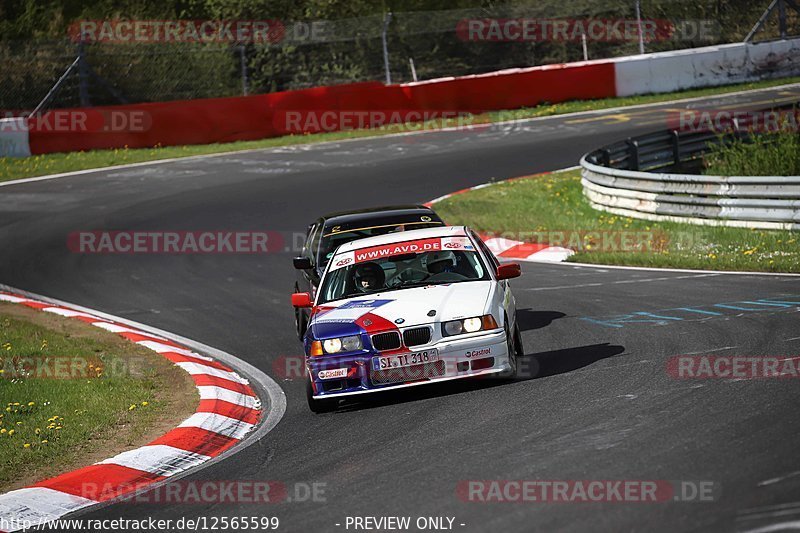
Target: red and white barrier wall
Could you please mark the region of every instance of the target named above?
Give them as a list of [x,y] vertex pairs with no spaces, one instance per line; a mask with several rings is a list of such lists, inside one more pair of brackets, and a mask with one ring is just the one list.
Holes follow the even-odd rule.
[[[570,100],[614,97],[720,85],[762,79],[800,75],[800,38],[757,44],[742,43],[593,61],[504,70],[491,73],[388,86],[378,82],[368,82],[241,97],[190,100],[73,110],[50,111],[37,119],[0,119],[0,157],[98,149],[217,143],[273,137],[294,133],[311,133],[339,129],[317,121],[325,113],[343,114],[349,111],[393,114],[401,121],[413,120],[414,113],[477,112],[534,106],[545,102],[556,103]],[[299,113],[303,127],[299,130],[289,113]],[[304,120],[313,113],[317,120]]]

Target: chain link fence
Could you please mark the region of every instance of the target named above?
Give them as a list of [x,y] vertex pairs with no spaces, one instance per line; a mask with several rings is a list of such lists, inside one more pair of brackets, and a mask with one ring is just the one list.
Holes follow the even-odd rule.
[[[639,35],[583,39],[541,31],[530,40],[509,31],[509,21],[530,20],[547,21],[568,20],[571,32],[577,20],[636,22],[636,0],[576,0],[572,2],[545,0],[529,6],[396,13],[341,20],[281,23],[281,37],[270,42],[124,42],[90,39],[83,43],[68,38],[50,41],[0,41],[0,111],[7,115],[32,110],[42,101],[77,57],[81,58],[47,100],[46,109],[234,96],[362,81],[386,81],[387,73],[394,83],[482,73],[503,69],[629,55],[639,53]],[[742,41],[768,6],[762,2],[699,0],[695,2],[642,0],[639,6],[643,23],[653,22],[662,30],[642,44],[650,52]],[[756,41],[779,37],[778,20],[768,20],[758,33]],[[787,10],[787,22],[795,35],[800,27],[797,11]],[[388,70],[383,51],[384,36],[388,53]]]

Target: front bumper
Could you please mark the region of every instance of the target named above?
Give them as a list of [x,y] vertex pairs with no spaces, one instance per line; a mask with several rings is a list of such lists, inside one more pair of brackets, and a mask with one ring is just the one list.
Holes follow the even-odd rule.
[[379,355],[387,355],[379,352],[367,352],[357,355],[306,358],[308,371],[311,377],[313,386],[313,397],[317,399],[349,396],[379,391],[390,390],[443,381],[505,372],[510,370],[508,349],[504,330],[498,329],[487,332],[481,332],[456,338],[445,338],[429,344],[412,348],[414,353],[434,349],[438,351],[439,359],[435,362],[384,371],[372,370],[372,358]]

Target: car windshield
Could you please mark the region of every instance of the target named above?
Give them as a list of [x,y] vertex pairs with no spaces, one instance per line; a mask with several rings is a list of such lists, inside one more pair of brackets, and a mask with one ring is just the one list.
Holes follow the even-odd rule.
[[336,226],[332,228],[326,228],[322,237],[318,253],[318,263],[323,270],[338,247],[348,242],[369,237],[404,231],[442,226],[443,222],[435,220],[423,221],[413,220],[406,222],[384,224],[382,223],[371,225],[361,224],[357,227],[351,228]]
[[[385,248],[360,250],[335,256],[333,262],[320,290],[318,303],[322,303],[364,295],[415,287],[491,279],[484,262],[471,245],[465,244],[461,249],[420,252],[408,252],[393,254],[380,254]],[[408,243],[391,244],[398,252],[403,252]],[[468,244],[468,239],[464,236],[463,241]]]

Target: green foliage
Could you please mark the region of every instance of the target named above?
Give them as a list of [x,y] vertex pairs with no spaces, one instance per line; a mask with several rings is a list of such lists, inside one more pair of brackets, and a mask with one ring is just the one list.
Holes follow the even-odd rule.
[[710,175],[745,176],[800,176],[800,137],[797,132],[790,132],[773,133],[755,136],[751,142],[738,139],[728,144],[715,145],[705,158],[705,173]]
[[[414,61],[419,79],[472,74],[510,68],[580,60],[583,54],[579,42],[465,42],[454,32],[458,22],[467,18],[503,18],[520,16],[544,19],[565,18],[633,19],[633,0],[525,0],[509,3],[486,0],[309,0],[166,0],[159,2],[135,0],[0,0],[0,109],[29,109],[36,105],[76,55],[76,46],[65,39],[69,25],[77,21],[125,19],[163,20],[188,19],[235,20],[278,19],[291,31],[294,22],[331,21],[339,36],[329,41],[247,46],[245,60],[250,94],[385,78],[380,35],[384,14],[395,13],[387,33],[393,82],[411,80],[410,58]],[[239,95],[243,91],[240,49],[236,45],[156,44],[105,44],[88,46],[87,57],[93,68],[130,102],[140,102]],[[709,40],[674,39],[646,44],[649,51],[740,41],[767,6],[768,1],[720,0],[677,1],[673,0],[642,0],[642,13],[645,18],[678,20],[697,19],[716,20],[718,33]],[[588,42],[589,58],[601,58],[638,53],[637,42]],[[78,79],[73,76],[54,100],[53,107],[78,106]],[[89,87],[92,105],[118,103],[111,90],[95,80]],[[775,37],[773,23],[759,37]],[[790,10],[792,29],[798,26],[795,14]]]

